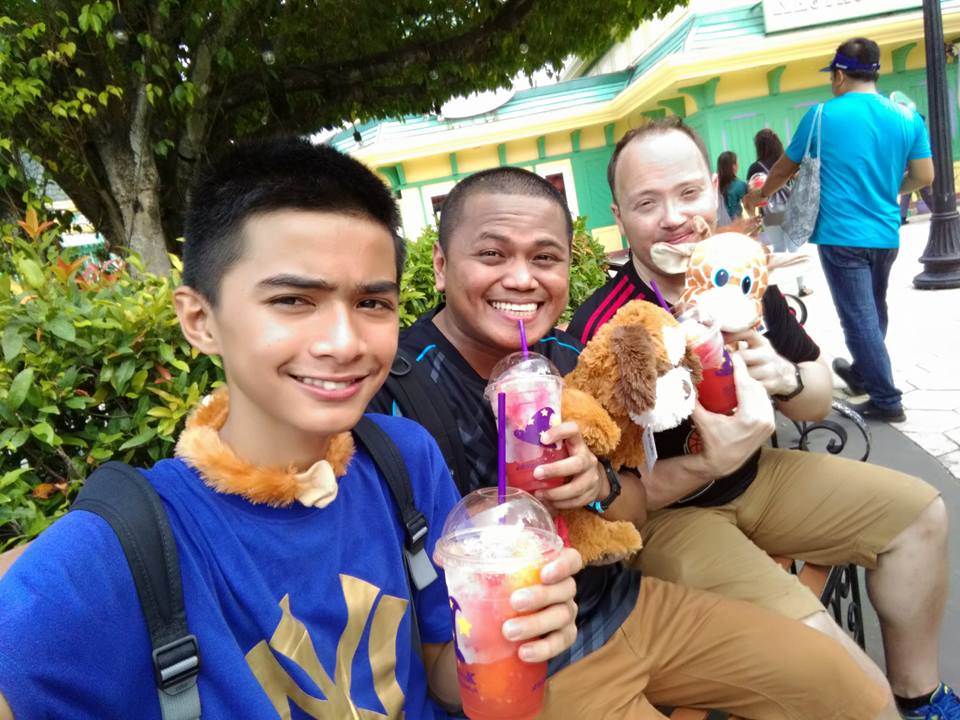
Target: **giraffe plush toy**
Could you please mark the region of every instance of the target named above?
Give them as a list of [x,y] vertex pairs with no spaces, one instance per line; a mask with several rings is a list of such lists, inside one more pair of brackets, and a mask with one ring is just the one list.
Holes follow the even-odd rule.
[[673,245],[658,242],[651,250],[652,259],[662,270],[673,273],[685,272],[685,282],[681,302],[698,308],[701,316],[718,322],[723,332],[739,332],[759,327],[763,319],[762,298],[769,282],[769,270],[805,261],[804,256],[772,254],[768,247],[749,237],[738,233],[722,233],[695,243]]

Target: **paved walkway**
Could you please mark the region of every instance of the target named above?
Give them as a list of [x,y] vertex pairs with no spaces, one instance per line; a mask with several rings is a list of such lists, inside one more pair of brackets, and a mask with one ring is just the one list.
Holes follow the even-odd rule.
[[[888,296],[890,321],[887,342],[893,364],[895,381],[902,391],[907,420],[893,426],[941,462],[956,478],[960,478],[960,290],[921,291],[913,288],[912,278],[924,268],[917,260],[925,247],[929,232],[928,216],[920,216],[901,228],[901,250],[892,272]],[[804,271],[808,285],[816,292],[804,300],[810,312],[807,328],[828,357],[849,357],[833,304],[814,247],[805,250],[811,259]],[[837,396],[846,398],[845,386],[837,379]],[[780,281],[786,292],[796,291],[792,282]]]

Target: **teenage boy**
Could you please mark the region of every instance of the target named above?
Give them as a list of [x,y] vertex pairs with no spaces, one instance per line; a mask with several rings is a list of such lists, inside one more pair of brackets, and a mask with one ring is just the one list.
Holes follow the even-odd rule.
[[[458,694],[449,605],[442,577],[411,597],[402,553],[403,527],[392,499],[370,457],[349,434],[388,372],[398,341],[398,282],[405,255],[395,205],[384,185],[361,164],[331,149],[292,138],[238,146],[200,176],[191,190],[184,251],[184,284],[174,295],[183,334],[198,351],[222,357],[227,388],[195,413],[180,439],[176,456],[142,472],[161,496],[179,551],[187,620],[201,647],[199,694],[204,718],[447,717],[432,698],[456,705]],[[161,717],[145,623],[117,537],[97,515],[73,511],[44,532],[0,582],[0,719]],[[544,661],[568,648],[575,634],[572,573],[579,569],[579,554],[569,549],[542,571],[542,583],[513,596],[514,607],[533,613],[505,623],[504,634],[524,642],[519,651],[524,660]],[[437,448],[426,433],[409,421],[379,416],[373,420],[393,438],[407,466],[415,502],[429,524],[428,555],[432,551],[446,515],[458,497]],[[423,644],[421,661],[410,634],[412,598]]]
[[[642,477],[651,511],[642,533],[646,544],[638,557],[644,573],[751,602],[798,620],[840,639],[863,667],[881,682],[884,675],[833,621],[817,599],[795,576],[783,572],[767,553],[828,565],[855,563],[865,567],[869,596],[880,619],[888,679],[904,717],[921,719],[960,717],[960,700],[938,677],[939,636],[947,594],[947,513],[938,491],[920,480],[886,468],[823,454],[766,448],[773,426],[772,405],[793,420],[818,420],[829,412],[832,389],[830,371],[814,342],[797,323],[776,286],[770,286],[763,299],[765,335],[753,330],[726,337],[727,342],[741,347],[735,374],[747,373],[763,385],[764,393],[740,396],[737,412],[729,416],[710,413],[698,404],[690,422],[655,436],[659,458],[652,471]],[[568,329],[582,342],[588,341],[621,304],[637,298],[653,299],[651,284],[655,281],[667,302],[677,302],[684,286],[684,275],[665,272],[652,259],[651,248],[657,243],[696,242],[698,217],[715,226],[717,202],[704,142],[692,129],[674,118],[630,130],[615,147],[608,169],[615,218],[632,252],[621,271],[578,309]]]
[[[757,607],[646,577],[617,564],[583,569],[577,576],[578,636],[574,645],[551,663],[543,718],[663,718],[653,705],[719,707],[747,718],[874,718],[885,702],[882,691],[862,674],[838,644],[804,626]],[[496,423],[483,391],[495,362],[520,348],[517,320],[523,320],[532,349],[549,357],[564,374],[575,365],[580,345],[573,337],[553,328],[567,303],[572,227],[565,199],[546,181],[532,173],[507,166],[477,173],[455,185],[444,204],[434,256],[435,282],[447,300],[402,334],[400,343],[424,386],[407,388],[434,403],[439,417],[452,416],[452,426],[435,430],[450,445],[459,444],[465,456],[465,476],[457,479],[463,492],[496,482]],[[642,523],[647,512],[643,485],[632,472],[610,476],[585,445],[575,423],[565,422],[547,431],[544,442],[565,442],[570,457],[536,469],[538,477],[567,477],[568,483],[539,495],[558,508],[575,507],[598,501],[604,517]],[[375,398],[374,407],[415,415],[387,387]],[[741,371],[739,383],[762,394],[762,388]]]

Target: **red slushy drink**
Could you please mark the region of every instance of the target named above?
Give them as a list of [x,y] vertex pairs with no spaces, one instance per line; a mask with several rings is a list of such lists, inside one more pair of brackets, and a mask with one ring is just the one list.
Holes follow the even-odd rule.
[[678,319],[686,334],[691,347],[700,359],[702,370],[702,381],[697,385],[698,399],[702,406],[713,413],[730,414],[737,408],[737,399],[733,373],[732,359],[724,344],[719,325],[715,323],[707,325],[698,321],[695,310],[687,310],[679,314]]
[[566,479],[559,477],[537,480],[533,475],[535,468],[568,457],[563,443],[543,443],[543,432],[560,423],[562,379],[554,365],[545,357],[536,353],[525,354],[518,352],[505,357],[494,369],[485,393],[497,417],[497,393],[505,392],[506,408],[506,469],[508,485],[530,492],[556,487],[564,483]]
[[444,568],[453,620],[458,676],[464,713],[472,720],[532,720],[542,709],[547,663],[526,663],[518,655],[519,643],[507,640],[502,633],[503,622],[519,615],[510,605],[510,596],[515,590],[539,583],[541,567],[557,557],[562,545],[546,508],[532,496],[520,490],[508,488],[504,504],[497,504],[497,488],[483,488],[468,495],[450,512],[435,551],[435,561]]

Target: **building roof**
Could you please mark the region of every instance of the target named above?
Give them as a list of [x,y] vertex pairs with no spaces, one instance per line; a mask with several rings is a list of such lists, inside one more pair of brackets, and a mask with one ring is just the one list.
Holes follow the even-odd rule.
[[[401,118],[367,122],[357,127],[363,139],[357,144],[351,127],[328,140],[335,147],[381,165],[393,163],[428,153],[449,152],[484,144],[579,127],[577,123],[610,122],[623,116],[624,109],[656,98],[667,88],[685,80],[704,79],[723,72],[761,67],[808,57],[811,52],[833,52],[840,34],[846,37],[853,31],[849,23],[834,24],[827,33],[824,27],[766,34],[762,3],[756,2],[737,7],[682,14],[672,28],[650,45],[622,71],[575,78],[552,85],[518,91],[506,103],[491,111],[466,118],[448,119],[435,115],[409,115]],[[920,24],[920,10],[910,8],[865,19],[867,31],[896,27],[877,41],[892,41],[915,36],[916,30],[906,28]],[[958,27],[960,0],[946,0],[941,3],[945,22]]]
[[[529,120],[538,116],[588,109],[592,106],[604,105],[617,96],[631,81],[632,71],[626,70],[615,73],[581,78],[556,84],[517,91],[507,102],[492,111],[465,118],[448,119],[435,115],[408,115],[402,118],[367,122],[357,126],[362,138],[360,148],[372,143],[414,142],[420,137],[434,136],[438,132],[456,130],[491,123]],[[353,135],[353,128],[349,128],[332,137],[328,142],[341,152],[353,152],[358,144]]]

